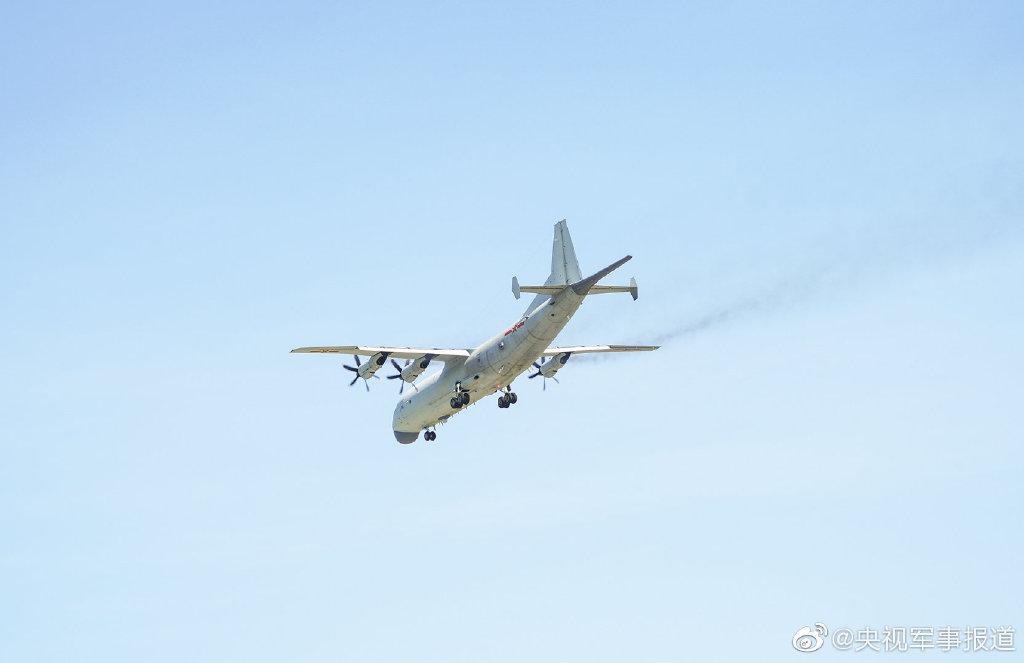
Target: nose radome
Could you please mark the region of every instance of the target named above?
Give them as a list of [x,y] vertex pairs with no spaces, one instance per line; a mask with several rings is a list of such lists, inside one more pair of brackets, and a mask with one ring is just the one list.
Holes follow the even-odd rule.
[[397,441],[402,444],[408,444],[413,442],[419,437],[419,432],[406,432],[397,430],[393,430],[394,434]]

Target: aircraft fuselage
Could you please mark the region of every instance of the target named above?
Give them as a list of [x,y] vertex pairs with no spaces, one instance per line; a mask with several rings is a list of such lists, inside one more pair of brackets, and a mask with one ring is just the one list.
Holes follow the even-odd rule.
[[[514,379],[530,368],[562,330],[583,302],[584,295],[578,294],[570,287],[566,287],[563,291],[532,309],[516,323],[476,348],[464,362],[448,362],[443,370],[424,379],[413,392],[401,399],[394,412],[393,425],[396,439],[402,443],[410,443],[416,440],[420,431],[440,423],[474,403],[510,385]],[[469,394],[469,404],[458,409],[452,407],[451,400],[459,386]]]

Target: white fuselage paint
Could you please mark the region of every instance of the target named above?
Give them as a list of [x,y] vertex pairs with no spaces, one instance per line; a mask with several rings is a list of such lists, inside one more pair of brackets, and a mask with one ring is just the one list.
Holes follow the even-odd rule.
[[[529,311],[513,326],[477,347],[464,362],[448,362],[442,371],[429,376],[410,394],[402,398],[394,411],[393,428],[396,433],[418,433],[443,421],[466,408],[453,409],[450,402],[458,383],[470,393],[470,405],[509,385],[517,377],[532,366],[566,325],[583,301],[584,295],[576,294],[571,287],[566,287],[562,292]],[[407,443],[417,439],[410,435],[410,439],[400,441]]]

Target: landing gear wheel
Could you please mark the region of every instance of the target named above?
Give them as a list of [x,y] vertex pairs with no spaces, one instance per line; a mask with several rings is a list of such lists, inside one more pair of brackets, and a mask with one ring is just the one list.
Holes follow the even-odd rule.
[[452,397],[450,400],[450,404],[453,409],[457,409],[461,406],[460,401],[456,397]]
[[508,402],[504,396],[498,398],[498,404],[499,408],[503,409],[507,407],[508,406]]
[[436,433],[429,430],[425,432],[425,440],[430,441],[432,441],[436,439]]
[[509,392],[508,396],[509,402],[514,405],[517,401],[517,395],[513,392]]
[[468,405],[470,402],[470,396],[469,392],[462,392],[462,393],[460,397],[460,401],[462,405]]

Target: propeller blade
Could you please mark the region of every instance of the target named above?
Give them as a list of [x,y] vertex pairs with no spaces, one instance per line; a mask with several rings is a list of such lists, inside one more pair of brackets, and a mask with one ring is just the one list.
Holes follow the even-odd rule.
[[361,364],[360,360],[358,355],[353,355],[354,363],[357,365],[355,366],[360,366]]
[[368,392],[370,391],[369,386],[368,380],[365,380],[364,378],[364,384],[366,388],[367,393]]
[[559,380],[556,377],[552,376],[552,378],[555,382],[560,384]]
[[543,383],[542,391],[546,391],[546,382],[547,378],[544,378]]
[[528,376],[528,379],[532,379],[542,374],[538,371],[538,372]]
[[[397,373],[385,377],[390,380],[402,378],[401,379],[399,394],[402,395],[404,392],[404,386],[406,382],[402,375],[403,367],[398,364],[393,358],[391,362],[397,371]],[[409,364],[410,360],[406,360],[406,368]]]
[[358,372],[358,369],[350,366],[348,365],[343,365],[343,369],[344,368],[353,372]]
[[538,369],[541,369],[542,367],[539,363],[535,362],[533,362],[533,366]]
[[359,378],[359,377],[360,376],[356,375],[349,384],[350,387],[354,385],[355,383]]

